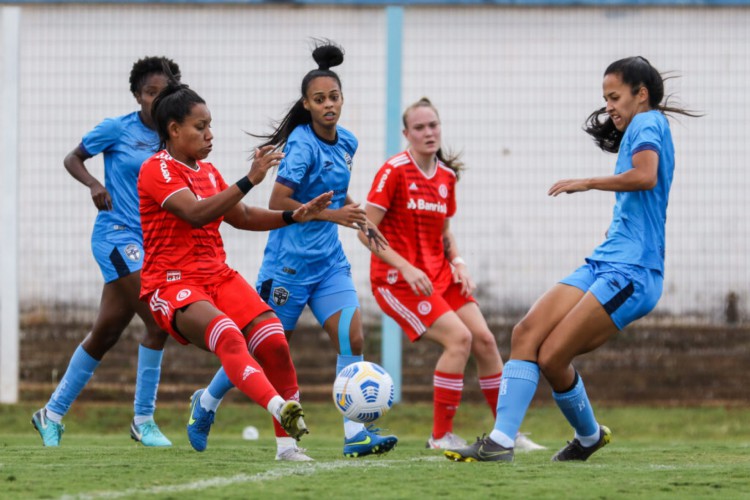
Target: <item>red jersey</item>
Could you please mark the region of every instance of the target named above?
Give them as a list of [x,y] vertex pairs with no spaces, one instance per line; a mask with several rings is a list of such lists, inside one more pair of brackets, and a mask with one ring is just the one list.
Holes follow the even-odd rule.
[[[386,211],[379,228],[393,249],[408,261],[427,274],[437,293],[442,293],[452,281],[451,268],[445,255],[442,232],[446,218],[452,217],[456,210],[455,193],[456,173],[439,161],[433,174],[428,178],[418,166],[407,150],[391,158],[381,167],[376,176],[367,198],[368,203]],[[397,271],[373,254],[371,258],[371,281],[373,287],[384,284],[409,287]]]
[[211,163],[198,161],[196,170],[170,157],[164,149],[145,161],[140,171],[138,182],[138,192],[140,200],[140,212],[144,241],[144,259],[141,275],[141,298],[162,287],[181,283],[204,286],[221,281],[235,273],[226,263],[226,257],[219,229],[223,216],[197,229],[189,223],[163,208],[164,201],[177,192],[188,188],[198,200],[205,199],[226,189],[227,185],[218,171]]

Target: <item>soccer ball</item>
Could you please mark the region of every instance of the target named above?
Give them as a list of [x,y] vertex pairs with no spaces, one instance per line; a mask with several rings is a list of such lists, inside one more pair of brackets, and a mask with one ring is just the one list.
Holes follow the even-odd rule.
[[391,408],[394,398],[394,387],[392,378],[382,367],[374,363],[361,361],[349,365],[342,369],[335,381],[333,387],[333,399],[336,406],[341,413],[350,420],[363,423],[373,422],[384,414]]

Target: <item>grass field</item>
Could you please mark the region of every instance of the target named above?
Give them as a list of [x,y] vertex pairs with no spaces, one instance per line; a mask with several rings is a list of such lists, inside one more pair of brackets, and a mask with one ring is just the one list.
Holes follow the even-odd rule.
[[[305,408],[311,433],[301,443],[316,461],[307,463],[276,463],[270,418],[256,406],[235,404],[220,407],[206,453],[196,453],[190,448],[183,428],[188,406],[160,406],[156,419],[175,445],[168,449],[146,449],[129,439],[128,429],[131,406],[77,403],[65,419],[66,429],[60,448],[45,449],[29,422],[31,414],[41,405],[0,405],[0,499],[53,498],[79,499],[137,498],[258,498],[269,499],[318,498],[405,499],[426,498],[649,498],[750,498],[750,408],[597,408],[597,417],[613,431],[613,442],[585,463],[563,464],[550,462],[550,456],[572,436],[566,423],[555,407],[532,407],[522,428],[550,450],[517,455],[514,463],[452,463],[424,446],[431,420],[431,405],[400,405],[378,423],[400,437],[398,448],[385,456],[350,459],[342,458],[339,418],[332,404],[306,404]],[[492,421],[485,406],[464,404],[459,410],[455,431],[468,439],[491,429]],[[260,431],[259,441],[245,441],[241,437],[243,427],[254,424]]]

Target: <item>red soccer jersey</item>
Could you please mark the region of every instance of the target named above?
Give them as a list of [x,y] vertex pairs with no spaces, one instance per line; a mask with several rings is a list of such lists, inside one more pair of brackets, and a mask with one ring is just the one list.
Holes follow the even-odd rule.
[[225,263],[226,257],[219,229],[223,216],[197,229],[189,223],[163,208],[164,202],[172,195],[187,188],[200,200],[214,195],[226,189],[227,185],[218,171],[211,163],[197,161],[197,169],[193,169],[171,157],[166,151],[162,150],[145,161],[140,171],[138,182],[138,190],[140,201],[140,213],[144,239],[144,261],[141,273],[141,298],[161,287],[182,283],[193,285],[206,285],[221,281],[235,272]]
[[[367,199],[369,204],[386,211],[379,228],[395,251],[430,277],[436,292],[442,293],[451,282],[451,267],[445,255],[442,233],[446,218],[452,217],[456,210],[455,193],[456,173],[439,161],[432,177],[427,177],[418,167],[408,151],[391,158],[382,166],[375,177]],[[373,287],[385,284],[393,286],[408,286],[394,269],[373,254],[371,258],[371,280]]]

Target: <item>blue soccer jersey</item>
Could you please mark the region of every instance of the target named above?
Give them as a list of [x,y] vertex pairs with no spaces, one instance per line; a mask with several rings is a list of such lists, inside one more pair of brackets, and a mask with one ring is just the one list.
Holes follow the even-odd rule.
[[116,239],[119,232],[132,232],[142,237],[139,210],[139,200],[137,190],[137,181],[142,163],[157,151],[159,140],[157,132],[144,125],[137,111],[117,118],[107,118],[83,137],[80,147],[89,157],[104,153],[105,186],[112,199],[112,211],[99,211],[94,227],[93,240],[106,234],[109,239]]
[[[328,191],[334,192],[330,209],[342,208],[346,200],[354,156],[358,143],[354,135],[341,127],[337,127],[337,139],[331,143],[317,136],[310,125],[300,125],[293,130],[284,149],[285,157],[280,164],[276,181],[292,189],[294,200],[305,203]],[[349,266],[338,236],[338,224],[322,221],[313,221],[303,224],[296,224],[270,231],[259,276],[261,280],[271,278],[301,284],[311,284],[320,281],[331,268]]]
[[668,122],[663,113],[655,110],[636,114],[626,130],[621,142],[615,170],[617,175],[633,168],[632,161],[633,154],[645,150],[655,151],[659,155],[657,182],[654,188],[647,190],[615,193],[616,202],[613,213],[613,218],[608,230],[607,239],[588,257],[592,260],[632,264],[656,270],[663,273],[665,252],[665,228],[668,199],[674,171],[674,148]]

